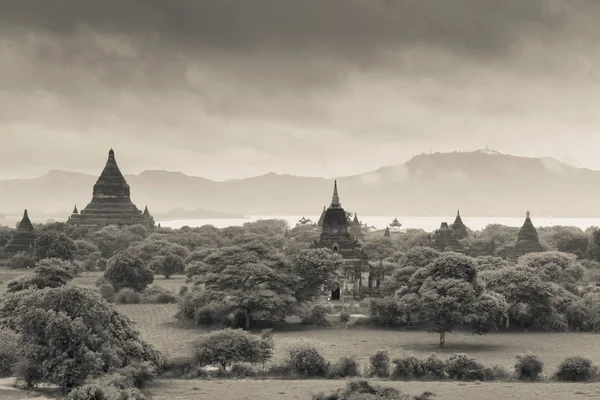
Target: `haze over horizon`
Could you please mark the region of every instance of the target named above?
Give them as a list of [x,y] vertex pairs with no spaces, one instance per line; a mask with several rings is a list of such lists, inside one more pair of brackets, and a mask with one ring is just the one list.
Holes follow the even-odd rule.
[[597,70],[600,5],[596,0],[455,0],[442,2],[433,0],[330,0],[255,0],[249,3],[230,0],[107,0],[100,2],[89,0],[4,0],[0,4],[0,179],[38,177],[53,169],[99,174],[110,146],[115,149],[122,172],[135,175],[147,169],[177,171],[214,180],[249,177],[270,173],[328,177],[352,175],[402,163],[419,153],[469,151],[486,147],[515,156],[552,157],[574,166],[599,170],[600,82]]

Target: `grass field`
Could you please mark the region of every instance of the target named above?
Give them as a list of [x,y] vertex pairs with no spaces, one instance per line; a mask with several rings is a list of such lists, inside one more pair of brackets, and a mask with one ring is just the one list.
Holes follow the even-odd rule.
[[[481,360],[488,365],[498,365],[512,371],[517,355],[528,353],[536,354],[545,364],[545,372],[549,376],[565,358],[578,355],[590,358],[595,364],[600,365],[600,335],[591,333],[539,333],[517,332],[495,333],[483,336],[475,336],[467,332],[452,333],[447,338],[447,348],[440,352],[437,347],[438,336],[421,331],[404,331],[368,329],[312,328],[291,324],[284,329],[277,329],[274,333],[276,347],[274,360],[284,358],[286,345],[296,340],[306,339],[312,342],[326,359],[332,362],[342,356],[355,356],[364,367],[368,364],[368,358],[378,350],[387,350],[392,358],[408,354],[423,357],[435,351],[443,359],[456,352],[464,352]],[[312,393],[332,390],[345,385],[345,381],[313,380],[306,381],[252,380],[159,380],[151,387],[151,392],[156,400],[218,399],[223,400],[236,399],[310,399]],[[414,394],[429,391],[436,393],[436,399],[457,399],[476,400],[488,398],[500,400],[518,398],[551,400],[556,399],[600,398],[600,384],[514,383],[410,382],[383,382]],[[186,356],[197,338],[208,330],[188,322],[176,320],[173,316],[177,310],[177,305],[137,304],[117,306],[137,324],[143,337],[169,357]],[[167,280],[157,275],[154,283],[176,293],[184,283],[184,277],[180,276]],[[25,271],[0,270],[0,293],[4,292],[6,282]],[[93,286],[100,273],[83,273],[75,279],[80,284]]]
[[[302,381],[274,380],[265,381],[257,380],[210,380],[204,381],[182,380],[158,381],[150,390],[154,400],[289,400],[310,400],[312,395],[322,391],[327,392],[345,386],[345,382],[341,380],[334,381],[322,380],[306,380]],[[438,382],[379,382],[383,385],[391,386],[414,395],[427,391],[435,393],[435,400],[511,400],[516,399],[539,400],[570,400],[600,398],[600,384],[514,383]]]

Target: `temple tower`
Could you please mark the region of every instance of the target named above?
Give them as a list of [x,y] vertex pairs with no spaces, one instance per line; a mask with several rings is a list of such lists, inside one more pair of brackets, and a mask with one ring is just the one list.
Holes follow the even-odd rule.
[[451,228],[454,232],[457,235],[458,239],[463,239],[468,237],[468,233],[466,225],[464,224],[460,215],[460,211],[458,210],[457,209],[457,214],[454,222],[451,226]]
[[66,223],[71,224],[92,227],[100,227],[108,225],[127,225],[140,224],[153,227],[155,222],[146,209],[144,214],[133,204],[130,198],[130,188],[120,170],[116,162],[114,152],[111,148],[105,167],[93,188],[93,194],[92,201],[79,213],[74,212]]
[[342,207],[338,193],[337,184],[335,180],[333,194],[331,204],[326,210],[323,220],[322,230],[319,241],[315,241],[312,247],[323,248],[329,248],[343,257],[343,269],[340,273],[341,281],[338,289],[334,290],[331,297],[332,300],[340,300],[340,295],[349,294],[358,297],[361,295],[363,276],[363,272],[367,270],[368,266],[366,254],[363,251],[358,239],[353,238],[349,230],[349,226],[345,211]]
[[355,213],[354,216],[353,220],[350,227],[350,233],[355,237],[361,238],[365,236],[364,235],[362,231],[362,225],[360,221],[358,220],[357,213]]
[[25,208],[23,217],[16,229],[13,231],[11,239],[5,247],[4,249],[7,254],[13,254],[21,252],[27,253],[33,250],[35,239],[35,233],[34,228],[28,216],[28,212]]
[[538,233],[533,224],[530,217],[530,213],[531,212],[527,211],[525,221],[518,234],[517,242],[515,248],[515,252],[514,256],[517,258],[525,254],[535,252],[540,252],[544,251],[539,241]]
[[384,237],[391,237],[389,227],[386,226],[385,232],[384,233]]
[[323,206],[323,210],[320,217],[318,221],[318,228],[321,229],[322,229],[325,216],[327,208],[325,207],[327,206]]

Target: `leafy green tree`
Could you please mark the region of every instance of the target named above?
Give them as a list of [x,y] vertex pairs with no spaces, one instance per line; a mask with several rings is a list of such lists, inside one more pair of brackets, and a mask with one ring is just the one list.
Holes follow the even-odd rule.
[[69,262],[55,258],[50,259],[45,259],[38,261],[32,274],[24,275],[8,282],[7,289],[8,293],[21,291],[31,289],[42,289],[48,287],[57,287],[65,285],[75,277],[76,273],[75,267]]
[[110,259],[106,270],[104,276],[113,286],[117,292],[123,288],[130,288],[136,291],[143,291],[149,284],[153,283],[154,275],[152,271],[148,268],[143,260],[127,252],[123,252],[117,254]]
[[338,279],[338,272],[342,266],[342,257],[338,254],[329,249],[320,248],[318,249],[309,249],[301,251],[291,257],[291,271],[297,275],[299,279],[294,296],[298,302],[310,302],[314,300],[319,296],[323,295],[324,291],[329,291],[333,290]]
[[159,274],[163,275],[165,279],[169,279],[172,275],[179,274],[184,272],[185,265],[181,258],[174,254],[170,254],[166,256],[160,256],[154,259],[150,264],[150,269]]
[[274,236],[283,235],[288,227],[287,221],[278,219],[268,219],[266,220],[259,220],[257,221],[244,223],[243,227],[245,228],[248,233],[257,234],[264,237],[270,237]]
[[222,248],[208,256],[202,263],[198,264],[194,275],[187,280],[197,286],[203,286],[203,292],[206,299],[226,306],[232,311],[236,311],[242,314],[245,328],[249,328],[252,320],[283,320],[288,313],[298,304],[294,296],[299,280],[296,274],[292,273],[288,260],[278,250],[260,243],[250,243],[242,246],[233,246]]
[[[410,300],[406,304],[416,304],[421,318],[433,324],[433,331],[439,334],[439,342],[441,348],[445,346],[446,334],[452,332],[453,327],[458,324],[469,324],[475,334],[484,334],[496,328],[496,324],[506,311],[507,305],[503,297],[495,293],[486,291],[484,284],[477,278],[477,271],[471,258],[455,253],[450,253],[441,255],[425,267],[421,268],[413,274],[410,284],[410,288],[404,288],[402,292],[398,293],[399,301],[404,302],[405,297],[410,296]],[[418,300],[413,297],[416,293]]]
[[133,242],[133,237],[125,231],[120,229],[117,226],[111,225],[99,229],[89,236],[89,240],[97,246],[100,250],[103,258],[109,259],[109,258],[118,253],[126,250]]
[[140,339],[139,333],[129,319],[89,288],[68,285],[40,290],[28,290],[7,294],[0,303],[0,320],[3,325],[19,334],[18,350],[20,358],[35,366],[42,375],[43,381],[56,384],[62,387],[69,388],[82,384],[88,377],[105,374],[133,363],[148,361],[158,370],[164,367],[162,356],[147,343]]
[[36,237],[34,255],[37,260],[48,258],[57,258],[65,260],[73,260],[77,247],[72,239],[68,238],[64,233],[60,233],[54,230],[46,230],[38,233]]

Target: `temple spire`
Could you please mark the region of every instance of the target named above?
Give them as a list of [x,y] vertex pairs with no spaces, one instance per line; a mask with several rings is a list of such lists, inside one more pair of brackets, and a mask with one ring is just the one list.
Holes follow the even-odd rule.
[[334,183],[334,189],[332,198],[331,207],[337,208],[341,207],[341,204],[339,198],[337,186],[337,180],[335,180]]
[[526,213],[526,218],[529,219],[530,219],[530,213],[529,209]]
[[32,224],[28,216],[28,212],[25,208],[22,220],[19,223],[17,229],[21,231],[33,231],[34,229]]
[[78,210],[76,205],[75,204],[74,209],[72,213],[74,214],[78,214]]
[[384,237],[388,237],[392,236],[390,234],[389,227],[386,226],[385,232],[384,233]]

